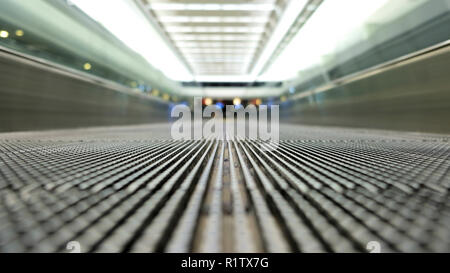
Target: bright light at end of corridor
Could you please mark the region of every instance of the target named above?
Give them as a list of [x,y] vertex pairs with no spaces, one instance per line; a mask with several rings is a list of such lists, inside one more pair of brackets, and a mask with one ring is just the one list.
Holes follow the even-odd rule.
[[207,106],[209,106],[213,104],[213,100],[211,98],[207,98],[204,100],[204,104]]

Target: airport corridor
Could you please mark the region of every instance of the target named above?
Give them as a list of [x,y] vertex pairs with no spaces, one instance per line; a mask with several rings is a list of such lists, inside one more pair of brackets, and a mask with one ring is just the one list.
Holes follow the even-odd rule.
[[[0,0],[0,253],[130,253],[331,253],[429,253],[450,252],[450,0],[68,0]],[[194,137],[215,121],[245,120],[249,121],[228,138]],[[190,125],[201,119],[205,126],[182,140],[174,137],[172,129],[182,120]],[[244,133],[259,127],[256,137]]]

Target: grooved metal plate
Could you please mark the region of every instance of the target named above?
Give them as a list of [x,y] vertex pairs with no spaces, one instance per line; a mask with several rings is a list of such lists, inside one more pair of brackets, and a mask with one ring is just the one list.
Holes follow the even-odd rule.
[[79,242],[82,252],[364,252],[369,242],[379,242],[382,252],[450,252],[450,148],[448,136],[297,126],[281,126],[282,140],[277,150],[264,153],[257,141],[173,141],[169,138],[167,125],[142,126],[7,134],[0,134],[0,252],[67,252],[66,245],[72,241]]

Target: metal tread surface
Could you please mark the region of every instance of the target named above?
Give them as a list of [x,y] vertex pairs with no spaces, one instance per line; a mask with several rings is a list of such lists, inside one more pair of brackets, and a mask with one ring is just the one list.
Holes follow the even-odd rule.
[[282,139],[277,150],[263,151],[258,141],[245,140],[235,141],[172,141],[163,125],[5,134],[0,134],[0,252],[66,252],[67,242],[78,241],[83,252],[366,252],[368,242],[380,242],[381,252],[450,252],[450,148],[448,136],[285,125],[281,127]]

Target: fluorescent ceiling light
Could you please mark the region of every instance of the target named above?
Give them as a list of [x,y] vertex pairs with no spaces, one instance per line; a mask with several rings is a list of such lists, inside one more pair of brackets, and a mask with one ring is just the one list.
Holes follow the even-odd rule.
[[209,69],[213,70],[218,69],[240,70],[243,68],[241,67],[243,67],[241,63],[227,63],[215,64],[207,63],[203,63],[201,64],[197,64],[196,69]]
[[248,62],[248,61],[240,59],[203,59],[188,59],[190,63],[244,63]]
[[236,61],[251,60],[252,55],[231,55],[219,56],[199,55],[196,56],[188,55],[185,57],[189,60],[205,60],[203,61],[214,60],[232,61]]
[[242,72],[242,67],[220,67],[210,68],[202,67],[199,67],[194,69],[194,71],[199,72],[207,72],[205,73],[220,71],[237,71]]
[[257,41],[249,42],[234,42],[230,43],[226,42],[212,42],[206,41],[202,42],[196,41],[177,41],[176,44],[178,47],[187,48],[202,48],[200,49],[207,48],[238,48],[242,49],[255,48],[259,45]]
[[[212,64],[204,63],[206,64],[198,63],[194,63],[193,65],[194,69],[196,67],[214,67],[218,65]],[[226,63],[228,64],[223,64],[220,66],[233,67],[240,67],[243,65],[239,63]]]
[[232,63],[222,64],[219,66],[215,64],[205,63],[194,63],[193,66],[196,69],[215,69],[219,68],[236,69],[240,69],[242,68],[242,64],[238,63]]
[[199,4],[191,3],[193,4],[171,3],[154,3],[149,5],[149,7],[154,10],[162,10],[167,11],[171,10],[178,11],[192,10],[201,11],[272,11],[277,7],[273,4]]
[[184,54],[185,52],[185,56],[202,57],[212,57],[216,58],[229,57],[251,57],[251,54],[247,54],[249,53],[243,51],[237,52],[194,52],[194,53],[186,51],[183,51]]
[[295,1],[290,1],[283,14],[281,17],[280,21],[274,30],[272,36],[269,40],[263,52],[257,62],[251,74],[255,75],[259,75],[261,71],[268,61],[284,37],[296,20],[299,15],[304,9],[309,0],[293,0]]
[[[232,71],[242,71],[242,66],[229,67],[227,66],[217,66],[214,68],[209,68],[206,70],[213,71],[221,70]],[[205,68],[201,68],[199,69],[203,69]]]
[[220,70],[231,70],[240,71],[242,70],[242,66],[219,66],[215,65],[214,67],[210,66],[212,67],[204,66],[206,67],[196,67],[195,70],[202,70],[206,71],[211,70],[211,71]]
[[267,23],[269,19],[267,16],[242,16],[238,17],[234,16],[191,16],[193,17],[187,16],[160,16],[159,21],[163,23]]
[[224,71],[237,71],[242,72],[242,68],[240,67],[233,68],[227,67],[218,67],[214,68],[196,68],[195,71],[200,72],[207,72]]
[[258,34],[257,36],[251,35],[253,36],[241,35],[186,35],[174,34],[176,35],[172,35],[172,39],[178,41],[231,41],[258,41],[262,38]]
[[[359,0],[331,1],[326,0],[317,10],[313,15],[276,60],[266,73],[258,79],[265,81],[277,80],[277,81],[290,79],[296,77],[300,71],[320,64],[323,59],[328,55],[336,52],[337,46],[342,44],[344,36],[346,38],[354,36],[356,28],[363,26],[370,17],[374,13],[386,4],[390,0],[379,0],[363,1]],[[363,34],[358,32],[358,35]]]
[[[220,75],[233,76],[237,76],[241,74],[239,71],[211,71],[213,72],[208,72],[200,73],[202,72],[197,73],[197,76],[203,75],[204,76],[209,76],[224,77]],[[221,80],[221,82],[225,82],[227,80]]]
[[174,26],[165,27],[168,32],[204,32],[221,33],[219,32],[228,33],[262,33],[266,30],[265,29],[264,27],[196,27]]
[[125,44],[142,56],[151,64],[158,69],[168,77],[175,80],[188,80],[192,79],[192,75],[181,61],[176,56],[159,34],[153,27],[139,8],[132,1],[122,0],[112,0],[104,1],[82,0],[72,0],[70,1],[78,7],[89,16],[101,24]]
[[210,76],[207,75],[203,76],[195,76],[195,80],[199,82],[252,82],[254,81],[254,77],[247,75],[227,76],[228,75],[218,76]]
[[[228,70],[204,70],[206,71],[198,70],[200,71],[195,71],[197,76],[206,75],[238,75],[242,73],[242,71],[240,70],[230,70],[226,69]],[[220,81],[224,81],[226,80],[222,80]]]
[[252,58],[246,57],[205,57],[201,58],[197,57],[187,56],[187,59],[192,61],[199,62],[217,61],[228,62],[242,62],[246,61]]
[[217,54],[223,55],[232,54],[253,54],[256,50],[257,49],[241,48],[230,48],[232,49],[224,48],[180,48],[180,50],[184,53],[193,55],[198,54],[206,54],[210,55]]
[[261,35],[194,35],[186,34],[188,35],[178,34],[174,34],[173,36],[172,34],[172,39],[178,41],[196,41],[200,40],[207,41],[258,41],[261,39]]

